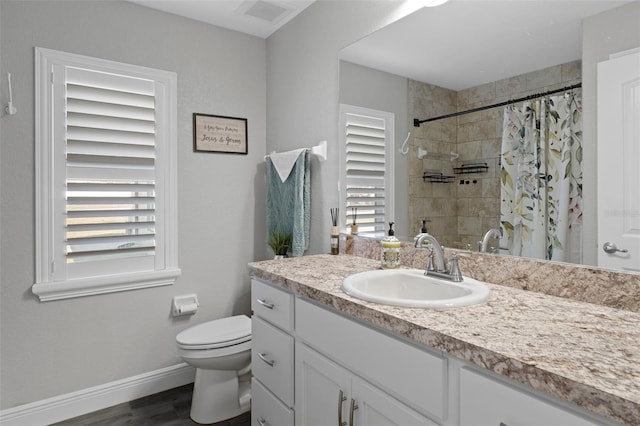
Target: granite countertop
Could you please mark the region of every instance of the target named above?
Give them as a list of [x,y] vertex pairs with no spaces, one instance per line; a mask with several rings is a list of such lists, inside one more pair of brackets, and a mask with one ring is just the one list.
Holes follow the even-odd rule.
[[342,279],[351,274],[380,268],[379,261],[348,255],[315,255],[271,261],[249,263],[251,274],[287,289],[298,295],[314,300],[364,321],[469,362],[618,422],[636,425],[640,423],[640,314],[632,312],[500,285],[488,284],[491,292],[487,303],[446,310],[402,308],[361,301],[341,292]]

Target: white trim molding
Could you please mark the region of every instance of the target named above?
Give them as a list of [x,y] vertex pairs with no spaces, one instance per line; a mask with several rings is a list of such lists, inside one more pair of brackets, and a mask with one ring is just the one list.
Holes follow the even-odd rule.
[[173,284],[179,275],[177,236],[177,73],[35,47],[35,52],[36,212],[36,280],[31,290],[41,302]]
[[95,411],[188,384],[194,381],[195,369],[184,362],[176,365],[86,389],[7,409],[0,411],[0,423],[4,426],[29,426],[46,425],[76,417]]
[[39,297],[41,302],[102,294],[132,290],[143,288],[172,285],[181,272],[180,269],[174,269],[162,271],[146,272],[135,274],[126,274],[62,281],[64,282],[41,283],[37,283],[32,286],[32,292]]

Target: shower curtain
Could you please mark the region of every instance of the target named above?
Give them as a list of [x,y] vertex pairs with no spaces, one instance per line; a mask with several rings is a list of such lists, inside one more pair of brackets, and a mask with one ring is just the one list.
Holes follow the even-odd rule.
[[574,92],[561,95],[526,101],[521,107],[507,106],[504,111],[503,132],[501,156],[501,221],[503,232],[501,246],[509,249],[510,254],[543,259],[580,263],[582,258],[582,102]]

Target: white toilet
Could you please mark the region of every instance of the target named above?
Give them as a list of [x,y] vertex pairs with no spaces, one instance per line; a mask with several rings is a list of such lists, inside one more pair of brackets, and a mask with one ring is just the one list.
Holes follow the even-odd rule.
[[197,368],[190,415],[196,423],[209,424],[231,419],[250,410],[251,328],[251,319],[244,315],[239,315],[207,322],[191,327],[179,333],[176,338],[179,354],[185,362]]

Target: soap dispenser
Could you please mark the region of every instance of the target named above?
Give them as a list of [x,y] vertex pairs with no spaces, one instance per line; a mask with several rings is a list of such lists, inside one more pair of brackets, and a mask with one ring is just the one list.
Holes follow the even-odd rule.
[[389,227],[388,236],[381,241],[381,266],[385,269],[394,269],[400,267],[400,249],[401,243],[395,236],[395,232],[393,229],[394,222],[390,222]]

